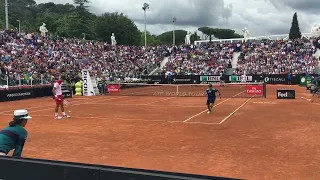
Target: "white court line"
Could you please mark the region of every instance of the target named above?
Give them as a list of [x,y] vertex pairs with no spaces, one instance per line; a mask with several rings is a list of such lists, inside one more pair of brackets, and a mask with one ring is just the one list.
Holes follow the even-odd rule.
[[[29,110],[31,108],[27,108],[29,111],[29,112],[33,113],[36,112],[40,112],[48,110],[54,110],[54,105],[50,105],[52,106],[50,108],[46,108],[37,110]],[[109,99],[95,100],[96,102],[105,101],[111,100],[124,98],[128,96],[121,96],[123,97],[111,98]],[[85,103],[81,103],[73,104],[73,103],[65,107],[75,106],[88,104],[88,102],[83,102]],[[3,114],[7,112],[12,112],[13,110],[9,111],[6,111],[0,112],[0,114]],[[43,107],[49,107],[47,106],[42,106]],[[31,109],[35,108],[37,107],[34,107]],[[41,105],[40,107],[37,108],[41,108]]]
[[[69,118],[68,119],[76,118],[79,119],[98,119],[109,120],[113,120],[130,121],[144,121],[161,122],[169,122],[166,120],[156,120],[140,119],[129,119],[123,118],[103,117],[97,117],[91,116],[87,117],[83,116],[72,116]],[[54,116],[48,115],[32,115],[32,117],[52,117]],[[12,116],[12,114],[2,114],[5,115]],[[180,123],[182,123],[181,120]],[[67,120],[66,118],[65,120]]]
[[[80,101],[80,103],[78,103],[75,104],[71,102],[71,104],[67,106],[69,107],[72,106],[88,104],[92,102],[99,102],[111,100],[124,98],[126,97],[130,97],[128,96],[119,96],[121,97],[117,96],[116,98],[109,98],[109,97],[113,97],[111,96],[102,96],[104,97],[108,97],[108,98],[109,99],[100,99],[102,100],[92,99],[90,97],[90,101],[88,103],[89,97],[85,102],[86,103],[81,103],[83,101]],[[30,107],[26,107],[24,108],[29,110],[31,109],[35,109],[47,107],[55,107],[52,105],[48,105],[46,106],[42,106]],[[48,110],[53,108],[46,108],[44,109],[37,110],[35,111],[31,111],[34,112],[38,112]],[[7,110],[5,111],[1,111],[0,114],[11,112],[15,111],[13,110]],[[128,95],[131,94],[136,94],[136,92],[134,93],[128,93]],[[150,91],[145,91],[148,92]],[[75,99],[77,99],[76,97]]]
[[170,99],[177,98],[175,97],[169,97],[171,98],[166,98],[161,100],[150,102],[152,103],[143,104],[146,105],[150,105],[156,103],[165,101]]
[[[300,97],[303,99],[305,99],[305,100],[310,102],[311,100],[312,99],[308,99],[304,97]],[[320,106],[320,104],[315,102],[311,102],[311,104],[317,105]]]
[[[54,105],[47,105],[45,106],[36,106],[26,107],[23,109],[29,109],[27,110],[34,109],[35,109],[47,107],[51,107]],[[15,110],[8,110],[4,111],[1,111],[0,114],[1,114],[14,111]],[[80,102],[82,102],[81,100]]]
[[[200,113],[194,115],[183,121],[185,123],[190,120],[198,116],[207,111],[208,111],[208,109],[204,109],[206,110],[200,112]],[[213,106],[214,107],[215,107],[229,100],[230,99],[232,98],[229,98]]]
[[214,123],[200,122],[190,122],[176,121],[166,121],[169,123],[176,123],[191,124],[195,124],[210,125],[217,125],[220,123]]
[[300,98],[304,99],[308,101],[311,101],[311,99],[307,99],[306,97],[302,97]]
[[[120,97],[107,99],[95,100],[95,102],[106,101],[117,99],[119,99],[127,97],[128,96],[124,96]],[[34,112],[39,112],[53,109],[54,106],[50,108],[41,109],[33,111],[29,111],[33,113]],[[65,107],[75,106],[89,104],[86,102],[82,103],[73,104],[73,103]]]
[[235,113],[241,108],[249,101],[256,95],[253,96],[247,100],[236,109],[228,115],[228,116],[218,123],[219,124],[221,124],[225,121]]
[[216,125],[220,123],[213,123],[199,122],[184,122],[182,123],[191,124],[198,124],[211,125]]
[[[169,107],[203,107],[203,105],[195,105],[191,106],[185,105],[187,106],[182,105],[178,105],[164,104],[163,105],[159,104],[149,104],[151,105],[147,104],[121,104],[105,103],[89,103],[87,104],[98,105],[106,105],[121,106],[146,106],[146,105],[150,106]],[[163,101],[165,100],[160,100]]]
[[[219,123],[214,123],[196,122],[190,122],[174,121],[162,120],[158,120],[140,119],[130,119],[122,118],[98,117],[91,116],[87,117],[76,116],[72,116],[68,119],[78,118],[76,119],[94,119],[111,120],[129,121],[141,121],[158,122],[176,123],[190,124],[194,124],[209,125],[216,125]],[[31,115],[34,117],[53,117],[50,115]],[[12,114],[2,114],[8,116],[12,116]],[[66,118],[65,120],[67,120]]]
[[[107,98],[109,99],[105,99],[101,100],[103,99],[100,100],[92,99],[91,98],[89,102],[87,101],[90,99],[88,99],[85,101],[86,100],[81,100],[77,102],[77,103],[85,102],[88,102],[88,103],[92,102],[102,102],[100,101],[106,100],[113,99],[115,98]],[[48,105],[44,106],[36,106],[26,107],[24,108],[29,110],[31,109],[35,109],[49,107],[53,107],[53,105]],[[1,114],[14,111],[15,110],[8,110],[4,111],[1,111],[0,114]],[[123,98],[128,96],[124,96],[123,97],[119,97],[119,98]],[[76,103],[76,102],[70,102],[72,103]],[[71,106],[70,104],[69,106]]]
[[88,105],[106,105],[121,106],[144,106],[148,105],[150,107],[179,107],[194,108],[203,108],[203,105],[190,105],[192,106],[188,105],[168,105],[170,104],[163,105],[149,104],[151,105],[145,104],[121,104],[105,103],[88,103]]
[[[194,115],[183,121],[184,123],[198,116],[207,111],[208,111],[208,109],[204,109],[206,110],[200,112],[200,113]],[[229,98],[213,106],[214,107],[215,107],[231,99],[232,98]],[[244,92],[246,91],[243,91],[231,97],[235,97],[243,93]]]
[[284,146],[282,148],[284,149],[291,144],[297,140],[300,139],[301,136],[306,134],[304,133],[311,128],[312,124],[311,122],[306,128],[306,129],[302,131],[302,132],[297,135],[299,136],[297,136],[292,140]]

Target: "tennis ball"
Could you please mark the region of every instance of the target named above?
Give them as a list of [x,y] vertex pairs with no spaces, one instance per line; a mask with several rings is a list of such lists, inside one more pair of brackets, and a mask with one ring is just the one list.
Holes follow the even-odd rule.
[[70,109],[69,112],[70,113],[71,113]]

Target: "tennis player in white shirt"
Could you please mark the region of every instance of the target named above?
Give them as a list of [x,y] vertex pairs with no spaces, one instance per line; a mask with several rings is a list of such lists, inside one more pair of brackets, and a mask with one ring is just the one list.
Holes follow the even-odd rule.
[[[246,83],[246,79],[247,77],[245,71],[244,74],[241,75],[241,83],[245,83]],[[240,88],[242,88],[244,85],[245,84],[242,84]]]
[[[55,111],[55,119],[67,118],[71,117],[67,115],[64,110],[64,102],[62,92],[61,85],[64,79],[62,76],[59,81],[58,79],[54,84],[53,89],[54,90],[52,90],[56,104]],[[60,108],[63,116],[61,118],[58,114],[59,106]]]

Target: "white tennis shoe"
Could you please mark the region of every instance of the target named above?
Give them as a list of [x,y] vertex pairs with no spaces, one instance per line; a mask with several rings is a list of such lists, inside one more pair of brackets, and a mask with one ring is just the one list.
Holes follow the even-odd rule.
[[68,115],[63,115],[62,119],[63,118],[70,118],[70,116]]

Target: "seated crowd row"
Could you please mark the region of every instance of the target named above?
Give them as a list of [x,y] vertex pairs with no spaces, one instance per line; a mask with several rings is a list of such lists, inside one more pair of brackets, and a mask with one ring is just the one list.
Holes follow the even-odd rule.
[[40,36],[30,33],[26,35],[20,35],[13,31],[0,31],[0,53],[1,57],[0,66],[0,71],[1,83],[4,84],[4,77],[9,77],[14,80],[21,79],[23,83],[30,84],[31,79],[40,79],[40,75],[49,82],[53,79],[55,74],[64,74],[68,77],[72,78],[80,75],[82,68],[88,68],[93,74],[91,75],[110,80],[117,78],[132,78],[147,75],[157,68],[160,69],[160,74],[165,74],[169,72],[176,75],[218,75],[224,73],[229,68],[234,67],[234,74],[262,74],[297,73],[314,73],[319,60],[315,55],[318,43],[318,39],[302,39],[290,41],[280,40],[252,40],[245,42],[226,42],[222,43],[218,42],[204,43],[197,47],[193,45],[189,46],[159,46],[153,47],[123,46],[112,46],[102,42],[85,41],[77,39],[53,38]]

